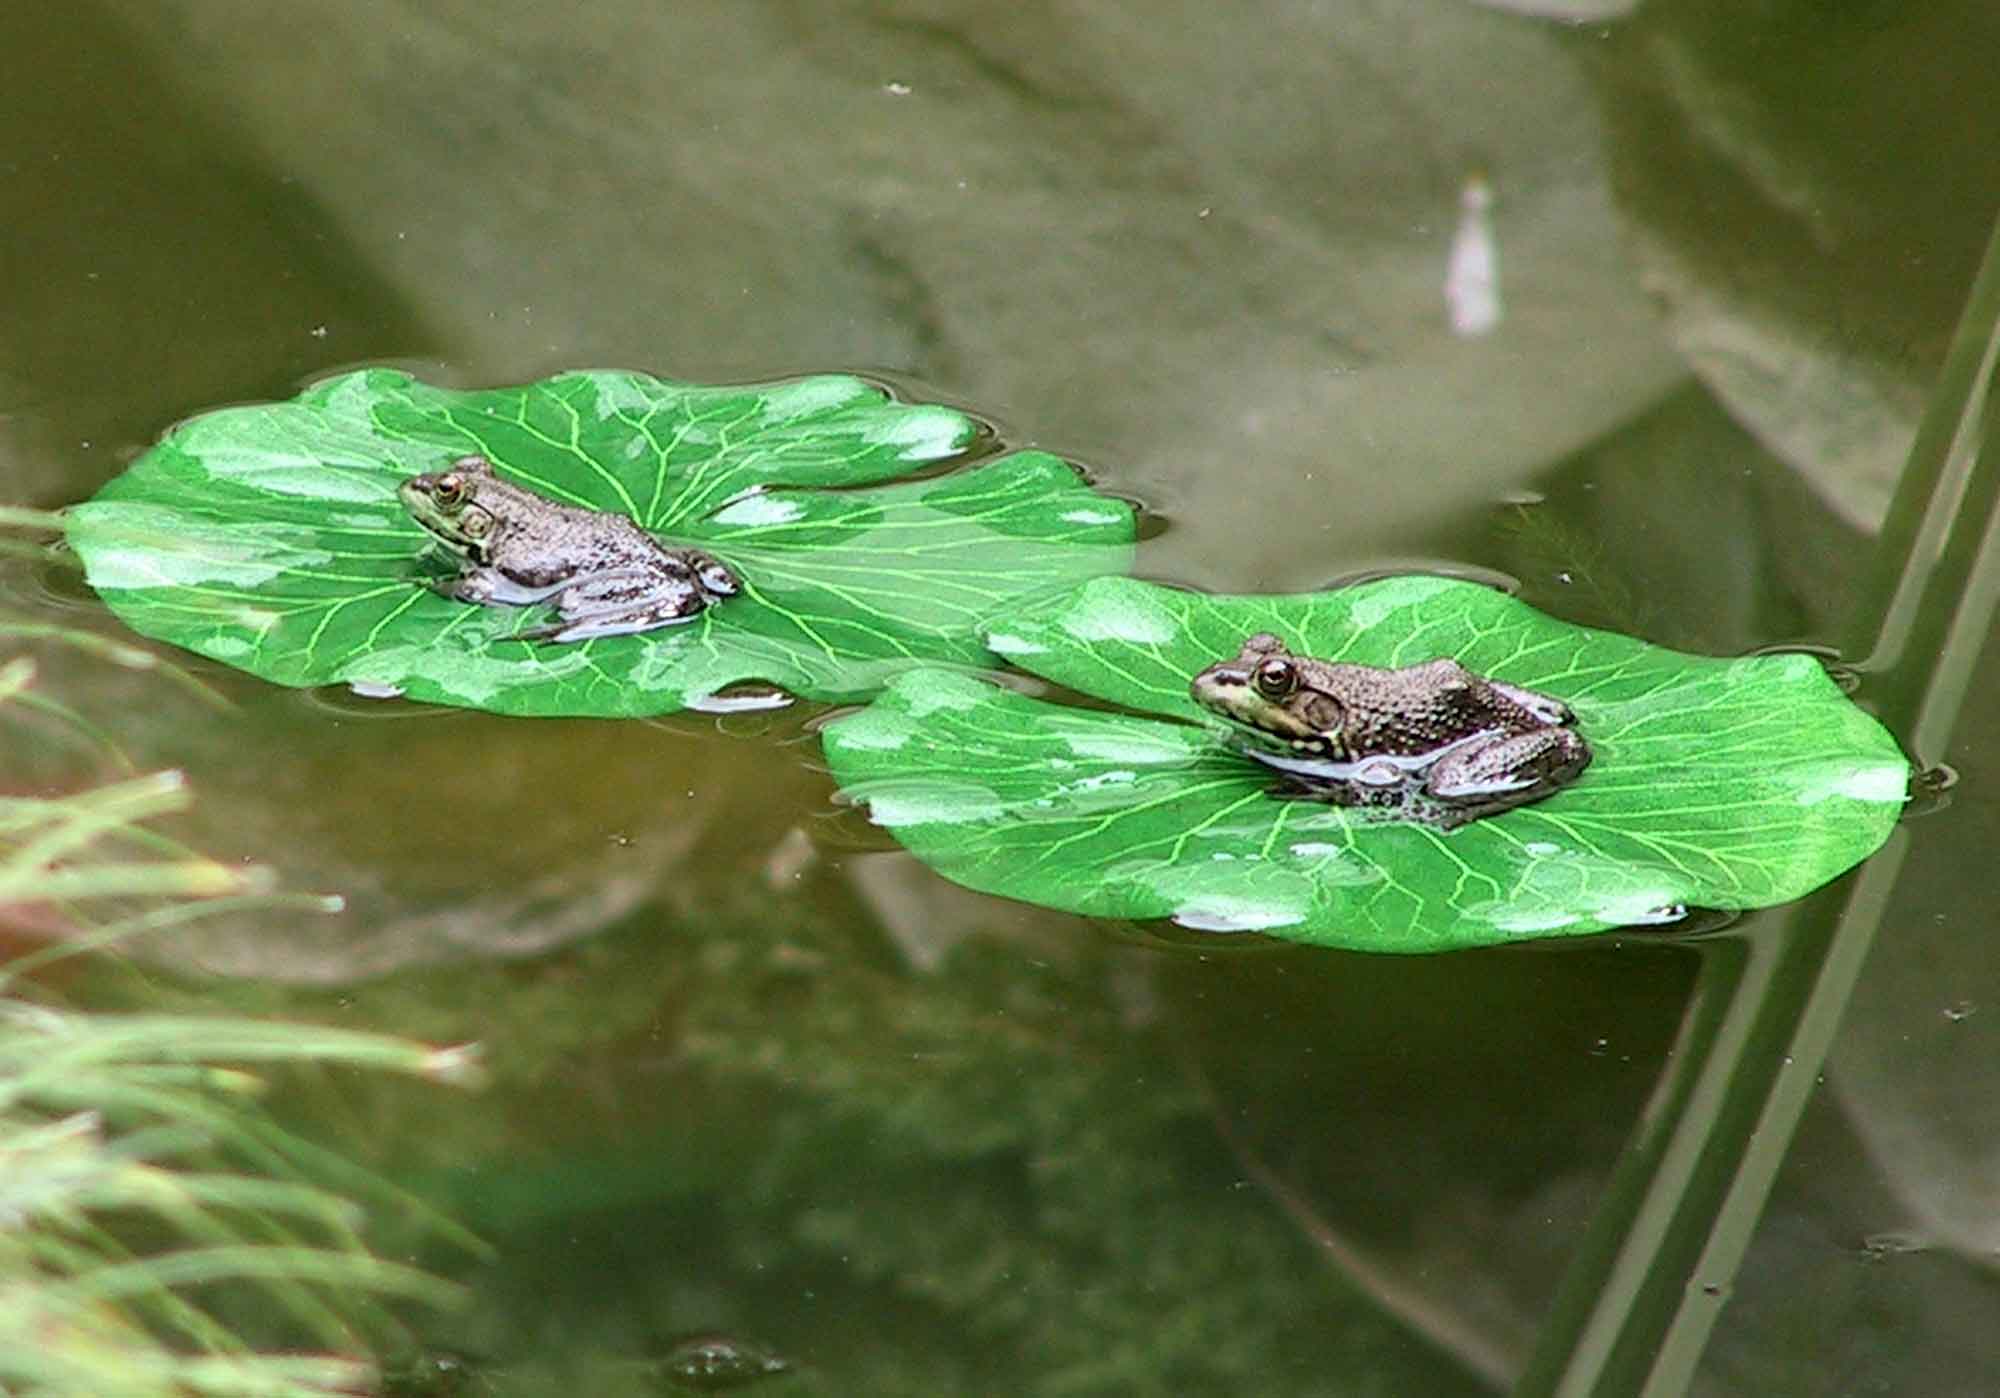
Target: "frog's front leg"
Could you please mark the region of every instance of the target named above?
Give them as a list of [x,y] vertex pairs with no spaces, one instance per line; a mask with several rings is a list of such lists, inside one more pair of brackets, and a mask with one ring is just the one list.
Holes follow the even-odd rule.
[[478,605],[495,605],[499,579],[490,569],[475,568],[447,577],[431,577],[423,580],[424,585],[431,590],[451,600]]
[[1500,810],[1549,794],[1581,773],[1591,760],[1590,748],[1574,730],[1564,727],[1551,727],[1468,745],[1445,755],[1432,767],[1425,780],[1425,793],[1441,801]]
[[1528,712],[1541,722],[1552,724],[1568,724],[1574,721],[1574,714],[1566,704],[1551,696],[1495,680],[1487,680],[1491,688]]
[[671,570],[664,568],[622,569],[595,576],[563,590],[555,599],[559,623],[520,633],[523,638],[567,642],[641,632],[694,619],[709,603],[701,588],[685,566]]

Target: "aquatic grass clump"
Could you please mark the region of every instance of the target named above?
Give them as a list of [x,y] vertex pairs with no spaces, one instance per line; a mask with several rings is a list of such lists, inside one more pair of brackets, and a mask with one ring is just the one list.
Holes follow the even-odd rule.
[[[448,1304],[456,1290],[412,1268],[373,1256],[363,1242],[361,1206],[302,1178],[317,1171],[313,1150],[273,1127],[253,1100],[261,1080],[238,1065],[306,1061],[370,1066],[432,1076],[459,1075],[463,1056],[375,1036],[237,1019],[65,1012],[0,996],[0,1390],[36,1394],[314,1394],[355,1391],[369,1379],[361,1338],[376,1296]],[[222,1283],[253,1287],[285,1332],[328,1351],[322,1355],[258,1355],[205,1300]]]
[[[295,909],[303,900],[268,894],[262,871],[230,868],[186,849],[145,824],[189,803],[180,774],[165,772],[113,780],[66,795],[0,797],[0,920],[59,939],[0,968],[0,1391],[10,1395],[185,1398],[189,1395],[320,1395],[371,1391],[368,1336],[386,1330],[381,1300],[451,1303],[457,1288],[373,1254],[363,1240],[364,1198],[411,1207],[392,1190],[278,1128],[259,1107],[260,1066],[303,1064],[361,1067],[463,1082],[477,1069],[470,1052],[323,1027],[222,1016],[87,1013],[50,1003],[25,976],[59,957],[228,908]],[[70,722],[69,710],[34,693],[34,662],[23,656],[0,664],[0,720]],[[0,634],[103,650],[109,645],[75,632],[0,619]],[[261,1354],[241,1332],[241,1316],[298,1352]],[[433,1217],[429,1226],[476,1250],[472,1238]]]

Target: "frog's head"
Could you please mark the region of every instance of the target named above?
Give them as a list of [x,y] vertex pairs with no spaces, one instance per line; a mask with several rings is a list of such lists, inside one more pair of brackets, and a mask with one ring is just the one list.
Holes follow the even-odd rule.
[[1239,735],[1273,751],[1314,755],[1339,754],[1344,747],[1339,738],[1346,711],[1338,699],[1310,681],[1309,667],[1315,663],[1292,655],[1278,637],[1267,632],[1249,636],[1237,657],[1211,665],[1192,678],[1189,691],[1196,704],[1230,722]]
[[446,471],[413,475],[398,486],[398,495],[416,522],[450,551],[475,563],[484,563],[498,520],[493,511],[478,503],[481,492],[497,480],[489,461],[477,455],[458,458]]

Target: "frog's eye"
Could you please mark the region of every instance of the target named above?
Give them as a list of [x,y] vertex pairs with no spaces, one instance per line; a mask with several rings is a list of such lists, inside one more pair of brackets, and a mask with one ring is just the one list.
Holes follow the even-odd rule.
[[1295,668],[1290,660],[1273,658],[1257,666],[1254,672],[1254,682],[1258,692],[1268,699],[1277,700],[1284,698],[1296,688],[1297,680]]
[[448,509],[454,508],[463,503],[467,492],[467,483],[460,474],[453,472],[439,476],[435,481],[433,488],[433,494],[438,506]]

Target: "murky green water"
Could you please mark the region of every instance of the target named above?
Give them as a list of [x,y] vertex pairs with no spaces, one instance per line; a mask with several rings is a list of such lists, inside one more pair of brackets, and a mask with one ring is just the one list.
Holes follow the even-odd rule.
[[[1882,520],[2000,202],[1987,8],[1665,0],[1575,26],[1470,4],[1073,8],[906,4],[548,8],[386,0],[317,9],[174,0],[145,9],[12,7],[0,15],[8,136],[0,163],[0,474],[8,501],[55,506],[87,495],[174,418],[362,363],[398,363],[445,383],[516,383],[568,365],[622,365],[701,380],[855,368],[992,418],[1010,441],[1063,452],[1154,514],[1141,574],[1230,591],[1297,589],[1413,561],[1503,572],[1546,611],[1706,653],[1849,642]],[[53,655],[45,672],[148,766],[184,766],[201,795],[179,832],[206,851],[274,865],[287,887],[343,893],[347,913],[216,922],[152,949],[144,970],[65,973],[84,1003],[249,1007],[488,1045],[496,1082],[478,1095],[328,1076],[292,1085],[285,1116],[475,1227],[496,1255],[422,1254],[473,1289],[463,1313],[408,1318],[417,1342],[478,1357],[503,1392],[645,1393],[675,1340],[716,1330],[794,1361],[768,1393],[1488,1393],[1511,1383],[1635,1392],[1666,1334],[1652,1392],[1990,1392],[2000,989],[1994,978],[1985,597],[1978,582],[1921,603],[1969,698],[1912,710],[1904,738],[1963,781],[1858,879],[1695,944],[1645,935],[1428,959],[1374,958],[1103,926],[957,891],[831,801],[807,710],[635,723],[520,721],[277,689],[204,668],[230,709]],[[21,564],[5,575],[10,607],[115,632],[70,574]],[[1452,277],[1454,238],[1488,239],[1497,303]],[[80,762],[27,752],[31,780],[81,780]],[[1860,698],[1894,708],[1889,659],[1876,656]],[[1794,1035],[1777,1007],[1832,984]],[[1482,174],[1495,195],[1483,230],[1461,208]]]

